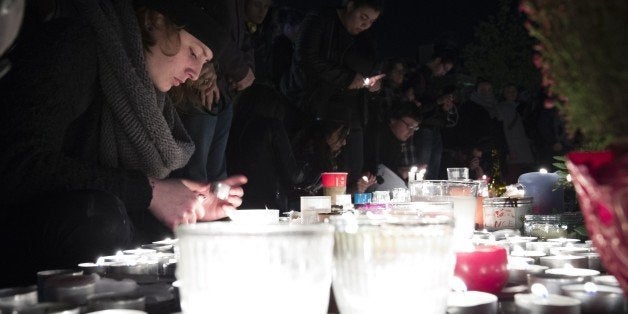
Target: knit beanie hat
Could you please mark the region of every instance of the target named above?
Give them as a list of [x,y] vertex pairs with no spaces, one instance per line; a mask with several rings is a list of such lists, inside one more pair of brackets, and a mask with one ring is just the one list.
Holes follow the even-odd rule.
[[137,0],[136,4],[157,11],[170,19],[175,24],[181,27],[209,47],[212,51],[215,58],[220,55],[227,42],[230,38],[230,27],[229,14],[226,6],[224,2],[230,0]]

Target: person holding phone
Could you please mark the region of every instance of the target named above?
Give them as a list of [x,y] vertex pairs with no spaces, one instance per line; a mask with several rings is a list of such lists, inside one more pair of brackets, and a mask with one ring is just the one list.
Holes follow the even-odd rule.
[[[373,93],[379,91],[383,75],[377,73],[378,65],[376,57],[374,37],[369,30],[373,24],[379,17],[383,8],[383,0],[349,0],[345,7],[325,10],[310,14],[306,17],[297,36],[290,77],[290,84],[287,84],[289,97],[294,97],[298,107],[312,118],[343,120],[351,130],[341,157],[341,170],[349,173],[348,182],[357,182],[362,175],[363,157],[363,130],[367,114],[365,105]],[[289,89],[296,86],[298,91],[295,98],[294,89]]]

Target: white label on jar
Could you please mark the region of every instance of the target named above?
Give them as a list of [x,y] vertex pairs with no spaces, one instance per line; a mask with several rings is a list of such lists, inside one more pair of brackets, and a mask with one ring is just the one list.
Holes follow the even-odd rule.
[[502,229],[515,228],[515,223],[516,219],[515,214],[515,207],[484,207],[484,228],[491,230]]

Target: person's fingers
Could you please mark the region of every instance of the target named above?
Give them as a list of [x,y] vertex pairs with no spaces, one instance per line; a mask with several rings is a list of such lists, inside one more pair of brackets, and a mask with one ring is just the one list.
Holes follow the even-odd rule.
[[234,196],[230,196],[229,198],[228,196],[227,202],[231,205],[235,207],[239,207],[242,203],[242,201],[241,197]]
[[378,74],[380,75],[376,75],[372,77],[370,77],[371,84],[374,84],[381,79],[387,75],[385,74]]
[[227,184],[233,188],[233,187],[237,187],[241,185],[246,184],[248,180],[245,176],[241,175],[233,175],[235,176],[231,176],[221,181],[222,182],[226,184]]
[[232,186],[229,192],[230,196],[241,197],[244,195],[244,191],[243,191],[242,187],[236,186]]

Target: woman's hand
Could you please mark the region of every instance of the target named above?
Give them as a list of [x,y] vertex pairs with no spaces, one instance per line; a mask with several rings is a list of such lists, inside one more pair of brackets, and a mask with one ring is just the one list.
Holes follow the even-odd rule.
[[221,182],[230,186],[229,195],[224,199],[219,199],[211,190],[212,184],[180,179],[149,179],[153,188],[153,197],[150,204],[149,209],[154,216],[169,228],[173,229],[180,224],[189,224],[198,221],[209,221],[219,219],[226,216],[226,210],[230,209],[234,209],[242,203],[241,198],[244,190],[240,187],[248,181],[245,176],[233,176],[219,182]]
[[206,63],[202,70],[198,80],[195,81],[193,87],[197,89],[200,96],[201,103],[206,110],[211,111],[213,104],[220,100],[220,92],[216,82],[217,82],[217,75],[214,68],[213,63]]
[[359,179],[356,185],[356,191],[359,193],[364,193],[368,188],[376,183],[376,177],[370,173],[366,173],[364,176]]

